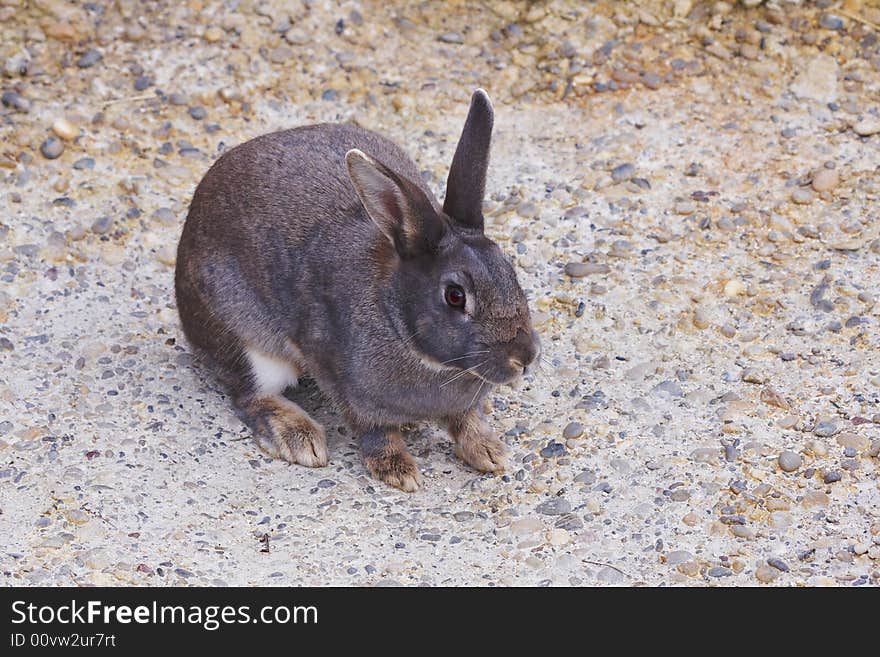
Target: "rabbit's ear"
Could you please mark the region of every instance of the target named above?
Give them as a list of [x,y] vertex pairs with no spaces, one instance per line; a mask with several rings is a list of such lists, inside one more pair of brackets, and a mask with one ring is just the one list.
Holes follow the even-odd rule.
[[482,208],[489,157],[494,114],[490,99],[484,90],[478,88],[473,94],[468,115],[453,158],[447,182],[446,194],[443,209],[445,213],[458,223],[471,228],[483,230]]
[[355,189],[368,214],[380,229],[392,242],[402,257],[409,257],[422,253],[433,252],[442,237],[444,226],[434,207],[423,191],[410,181],[396,174],[381,163],[356,148],[346,152],[346,163],[349,175]]

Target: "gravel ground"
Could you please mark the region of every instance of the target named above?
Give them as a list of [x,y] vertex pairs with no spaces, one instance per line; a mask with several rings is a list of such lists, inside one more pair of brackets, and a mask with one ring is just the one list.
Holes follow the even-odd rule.
[[[5,585],[395,585],[877,585],[880,581],[880,212],[880,10],[870,2],[557,2],[437,3],[67,2],[0,0],[0,137],[0,571]],[[516,388],[498,388],[492,396],[492,421],[515,452],[512,470],[504,477],[479,476],[453,457],[449,439],[433,426],[415,427],[409,442],[425,474],[422,491],[407,496],[368,479],[349,433],[312,385],[295,394],[328,428],[331,464],[313,471],[262,457],[210,374],[194,362],[177,322],[172,279],[176,244],[194,186],[222,150],[270,130],[323,120],[354,120],[404,144],[439,194],[473,87],[485,86],[495,100],[497,125],[486,212],[488,230],[516,259],[545,347],[542,367]]]

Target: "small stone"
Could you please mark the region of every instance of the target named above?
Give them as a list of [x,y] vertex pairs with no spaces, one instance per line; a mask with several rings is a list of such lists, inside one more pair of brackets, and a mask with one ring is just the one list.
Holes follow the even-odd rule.
[[585,485],[591,485],[596,482],[597,478],[594,472],[587,470],[578,474],[573,480],[575,483],[579,483]]
[[820,491],[810,491],[805,493],[801,503],[805,508],[822,507],[827,507],[830,502],[828,495]]
[[2,105],[16,110],[21,113],[29,113],[31,106],[31,102],[22,95],[12,91],[7,91],[2,94]]
[[79,135],[79,131],[78,127],[68,120],[64,118],[58,118],[53,124],[51,130],[59,137],[67,141],[70,141],[74,139]]
[[536,507],[537,512],[544,515],[562,515],[571,511],[571,504],[563,498],[555,498],[543,502]]
[[835,470],[830,472],[826,473],[823,479],[824,483],[829,484],[837,482],[841,480],[841,474]]
[[678,565],[676,568],[679,572],[685,575],[690,577],[694,577],[698,575],[700,571],[700,565],[695,561],[689,561]]
[[735,536],[739,538],[750,539],[754,538],[758,534],[754,528],[744,525],[730,525],[731,533]]
[[689,215],[696,211],[695,203],[686,201],[684,202],[680,202],[675,205],[675,210],[676,214],[685,215]]
[[563,431],[563,438],[566,440],[574,439],[579,437],[583,434],[584,428],[582,424],[578,422],[571,422],[567,424]]
[[678,384],[672,380],[666,380],[654,386],[651,391],[655,396],[663,396],[671,398],[680,398],[684,396],[684,392]]
[[133,88],[137,91],[143,91],[152,86],[153,82],[152,78],[146,75],[141,75],[136,78],[133,84]]
[[711,325],[711,319],[708,312],[705,308],[700,307],[695,310],[692,317],[692,322],[695,327],[700,330],[703,330],[707,328]]
[[532,534],[543,529],[544,525],[540,519],[536,517],[525,517],[523,518],[519,518],[511,522],[510,529],[513,534],[517,536],[522,536]]
[[73,165],[73,169],[78,170],[89,170],[94,169],[95,165],[95,160],[90,157],[84,157],[77,160]]
[[625,581],[625,577],[621,572],[609,566],[605,566],[597,573],[596,577],[599,581],[610,584],[619,584]]
[[268,57],[270,62],[277,64],[283,63],[290,59],[293,55],[293,51],[289,48],[285,46],[279,46],[279,47],[272,49],[269,53]]
[[853,126],[853,130],[860,136],[867,137],[880,133],[880,118],[870,117],[860,121]]
[[444,43],[453,44],[463,44],[464,42],[463,38],[461,34],[457,32],[448,32],[438,36],[438,40]]
[[836,169],[832,169],[822,168],[814,174],[811,184],[813,189],[818,192],[829,191],[835,188],[839,183],[839,175]]
[[742,371],[741,380],[749,383],[760,384],[764,383],[765,378],[754,368],[747,368]]
[[771,557],[767,559],[767,564],[772,567],[780,571],[785,572],[790,572],[790,567],[783,560],[777,557]]
[[565,455],[566,451],[564,445],[555,441],[551,441],[547,446],[540,450],[540,455],[545,458],[553,458]]
[[800,419],[797,415],[789,414],[779,419],[777,425],[781,428],[786,429],[790,429],[796,426]]
[[679,564],[694,560],[694,555],[687,551],[683,550],[675,550],[667,553],[666,558],[667,565],[679,565]]
[[43,156],[48,159],[57,159],[64,152],[64,145],[62,141],[55,137],[49,137],[41,145],[40,150]]
[[112,225],[112,218],[109,216],[104,216],[97,219],[91,226],[91,230],[97,234],[103,234],[108,233]]
[[844,22],[841,17],[827,13],[821,13],[819,20],[820,27],[830,30],[842,30],[844,27]]
[[723,291],[726,297],[734,297],[742,295],[746,292],[746,287],[742,282],[736,279],[730,279],[725,285]]
[[564,270],[566,275],[573,278],[579,278],[594,274],[604,274],[610,272],[610,268],[606,264],[588,263],[571,262],[566,264]]
[[566,529],[556,528],[549,532],[548,541],[552,546],[563,546],[571,542],[571,535]]
[[204,107],[197,106],[189,108],[188,113],[193,120],[203,120],[207,116],[207,112]]
[[800,468],[802,464],[802,460],[801,456],[794,452],[787,450],[781,453],[778,458],[778,464],[781,469],[786,472],[793,472]]
[[709,569],[707,573],[709,577],[719,578],[726,577],[733,575],[733,571],[728,568],[720,566],[714,566]]
[[755,572],[755,576],[760,582],[767,583],[772,582],[779,577],[779,572],[775,569],[765,564],[763,564],[757,568]]
[[95,64],[102,60],[103,56],[101,52],[93,48],[88,50],[77,60],[76,65],[80,68],[89,68]]
[[867,437],[862,435],[851,432],[842,432],[837,435],[836,440],[841,447],[859,452],[867,450],[869,446],[869,441]]
[[786,410],[790,410],[791,406],[781,393],[769,386],[765,386],[762,390],[760,396],[761,401],[766,404]]
[[840,431],[841,427],[833,421],[824,421],[819,423],[814,427],[813,432],[816,436],[823,437],[829,437],[834,435]]
[[791,198],[794,203],[803,205],[811,203],[813,199],[813,194],[811,190],[804,188],[798,188],[792,193]]
[[224,35],[224,31],[220,27],[214,26],[210,26],[205,30],[204,35],[204,39],[210,43],[214,43],[222,39]]
[[629,163],[624,163],[614,168],[611,173],[612,180],[616,183],[624,182],[632,178],[635,173],[635,168],[633,164]]

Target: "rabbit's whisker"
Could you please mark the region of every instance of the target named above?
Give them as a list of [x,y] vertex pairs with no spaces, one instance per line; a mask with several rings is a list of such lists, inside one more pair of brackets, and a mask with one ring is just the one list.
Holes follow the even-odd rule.
[[442,383],[439,387],[443,387],[448,384],[451,383],[467,374],[472,373],[479,367],[483,365],[489,361],[484,361],[470,368],[461,371],[448,380]]
[[485,385],[486,381],[482,376],[480,376],[481,382],[469,406],[472,406],[481,392],[484,385]]
[[443,365],[456,361],[465,359],[472,356],[488,353],[488,350],[478,351],[469,353],[459,357],[450,359],[441,363]]

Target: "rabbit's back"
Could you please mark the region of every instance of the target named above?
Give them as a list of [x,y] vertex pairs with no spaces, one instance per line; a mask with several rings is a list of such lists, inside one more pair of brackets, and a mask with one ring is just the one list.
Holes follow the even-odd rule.
[[345,153],[354,148],[368,153],[402,175],[423,186],[420,175],[409,157],[394,143],[375,133],[350,124],[320,124],[268,134],[251,140],[228,151],[214,164],[196,189],[187,222],[189,228],[197,230],[203,238],[214,232],[219,239],[231,234],[256,240],[248,245],[244,239],[232,242],[248,248],[277,241],[296,242],[309,236],[313,226],[319,225],[325,229],[338,225],[351,231],[353,215],[366,217],[345,169]]

